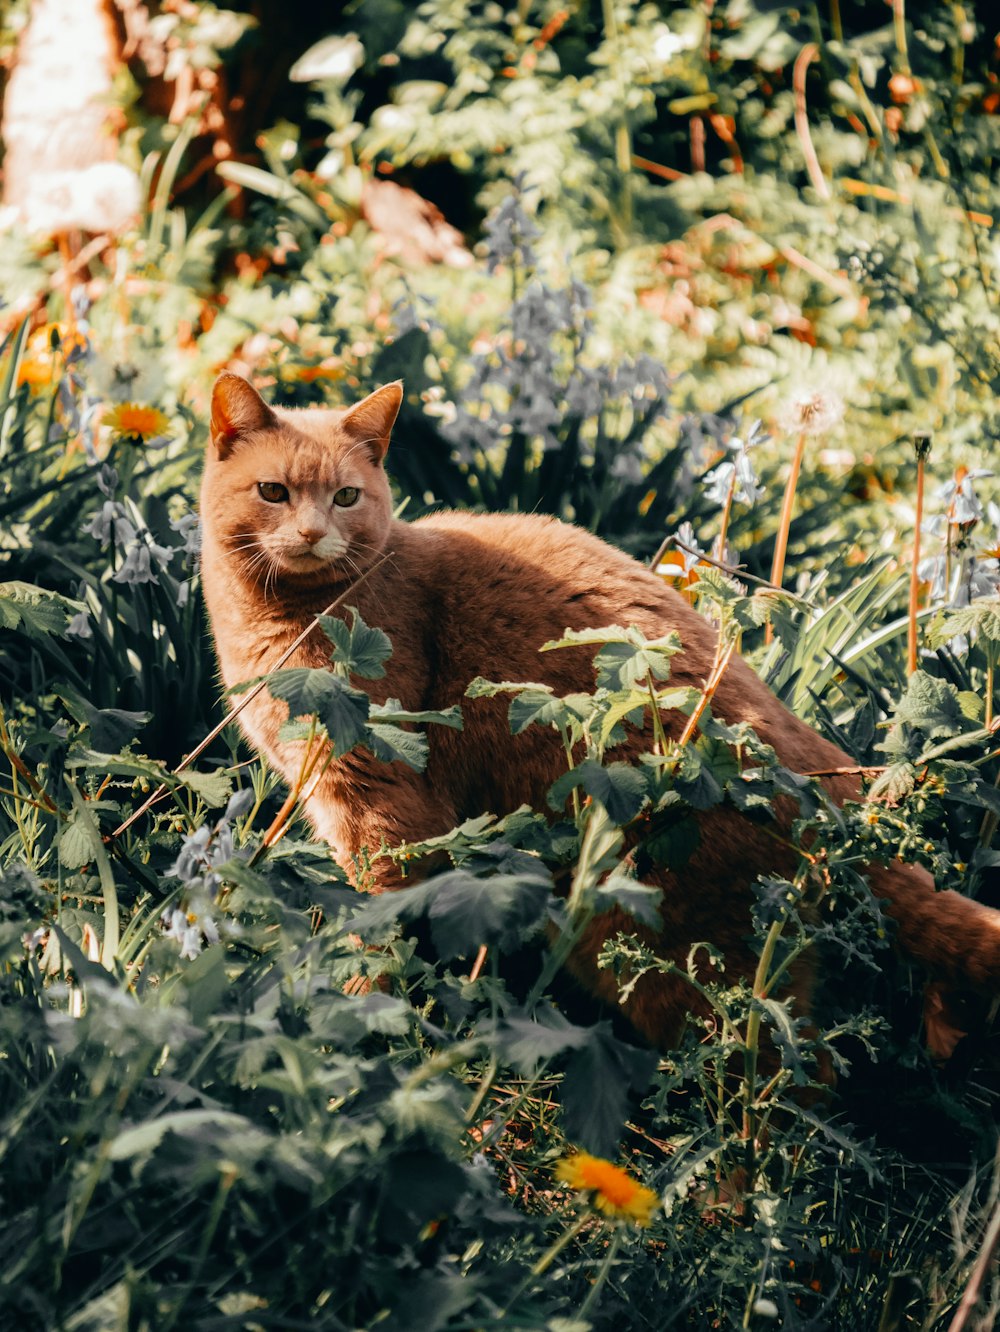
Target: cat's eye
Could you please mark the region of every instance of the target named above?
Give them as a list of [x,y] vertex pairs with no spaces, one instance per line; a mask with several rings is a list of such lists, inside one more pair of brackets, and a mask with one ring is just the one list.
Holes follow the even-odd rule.
[[360,495],[359,488],[347,486],[340,489],[334,494],[333,499],[334,504],[340,507],[350,507],[356,503]]
[[286,487],[280,483],[270,482],[259,482],[257,487],[261,498],[267,502],[275,504],[286,502],[289,498],[289,493]]

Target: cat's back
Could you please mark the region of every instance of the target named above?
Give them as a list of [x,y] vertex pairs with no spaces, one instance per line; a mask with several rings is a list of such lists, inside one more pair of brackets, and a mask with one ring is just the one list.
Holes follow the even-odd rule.
[[[495,652],[513,639],[535,654],[543,642],[560,636],[564,630],[635,624],[651,638],[676,628],[687,646],[700,655],[711,652],[712,634],[705,621],[677,593],[638,562],[587,531],[546,515],[480,514],[453,511],[427,515],[409,526],[415,540],[407,558],[415,559],[441,608],[441,629],[452,623],[465,640],[490,641]],[[538,678],[539,660],[533,657],[527,678]]]

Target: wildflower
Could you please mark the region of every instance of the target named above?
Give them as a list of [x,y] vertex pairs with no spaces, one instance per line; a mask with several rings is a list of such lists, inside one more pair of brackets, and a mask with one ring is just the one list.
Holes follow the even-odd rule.
[[194,556],[200,555],[201,545],[201,529],[199,515],[192,510],[169,522],[172,530],[180,534],[183,543],[179,548],[182,553]]
[[542,234],[523,208],[521,190],[524,177],[518,177],[514,183],[514,191],[505,198],[494,214],[487,219],[484,225],[488,273],[492,274],[503,264],[514,262],[525,268],[534,268],[537,261],[530,243]]
[[115,582],[133,585],[158,582],[157,575],[152,566],[154,558],[161,568],[166,568],[174,554],[174,550],[160,545],[151,540],[147,541],[137,534],[133,540],[125,546],[125,562],[112,576]]
[[785,403],[779,417],[782,428],[788,432],[809,436],[816,436],[828,433],[839,423],[845,413],[845,405],[839,395],[830,390],[818,390],[804,389],[793,395]]
[[969,469],[961,467],[956,470],[954,479],[946,483],[935,492],[935,498],[947,501],[947,520],[950,525],[968,526],[982,520],[983,510],[974,489],[973,482],[979,479],[992,476],[992,471],[985,469]]
[[185,960],[193,960],[198,957],[201,950],[201,932],[196,924],[189,924],[184,931],[181,942],[180,957]]
[[676,547],[673,551],[668,552],[657,566],[655,571],[659,576],[667,578],[681,578],[687,583],[694,581],[692,574],[698,564],[706,553],[698,544],[691,522],[685,522],[678,529],[675,535]]
[[728,446],[737,446],[738,450],[735,462],[722,462],[703,478],[707,497],[715,503],[724,506],[729,498],[731,486],[733,500],[752,506],[764,493],[750,461],[742,439],[734,438]]
[[93,632],[90,622],[90,611],[85,608],[71,618],[64,632],[66,637],[72,637],[82,639],[93,638]]
[[101,424],[111,428],[117,439],[137,445],[146,443],[151,439],[163,436],[169,428],[168,419],[162,411],[152,407],[126,402],[118,405],[105,414]]
[[126,547],[136,539],[136,529],[127,517],[123,504],[108,498],[97,512],[90,516],[84,530],[101,544],[102,549],[112,543],[117,547]]
[[592,1205],[609,1217],[628,1220],[640,1226],[648,1225],[659,1205],[659,1199],[656,1193],[642,1185],[623,1169],[604,1159],[580,1152],[567,1157],[557,1164],[555,1173],[558,1180],[577,1190],[592,1193]]

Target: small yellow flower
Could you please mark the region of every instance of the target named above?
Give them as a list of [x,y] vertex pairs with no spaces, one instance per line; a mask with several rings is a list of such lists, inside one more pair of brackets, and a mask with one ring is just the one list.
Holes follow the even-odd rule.
[[27,384],[32,391],[37,391],[49,387],[53,382],[54,364],[51,352],[24,356],[18,366],[17,385]]
[[122,403],[106,413],[102,419],[102,424],[111,428],[118,438],[137,444],[141,444],[152,438],[165,434],[169,427],[168,419],[162,411],[152,407],[130,403]]
[[604,1159],[580,1152],[566,1157],[556,1165],[555,1174],[557,1179],[575,1189],[592,1193],[592,1205],[609,1217],[627,1219],[640,1226],[648,1226],[659,1205],[658,1194],[642,1185],[623,1169]]

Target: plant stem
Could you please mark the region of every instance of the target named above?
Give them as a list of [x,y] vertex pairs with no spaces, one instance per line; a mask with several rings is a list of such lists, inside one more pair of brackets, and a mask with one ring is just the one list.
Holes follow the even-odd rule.
[[918,452],[917,463],[917,475],[915,529],[912,562],[910,575],[908,621],[908,672],[911,676],[917,669],[918,661],[917,636],[917,619],[919,580],[918,567],[920,559],[921,536],[924,501],[925,475],[925,454]]
[[[776,539],[771,574],[771,584],[781,587],[785,564],[789,532],[806,437],[804,432],[800,432],[794,450],[790,472],[786,483]],[[773,626],[769,623],[766,629],[765,642],[770,643],[773,638]]]
[[606,40],[615,47],[613,59],[622,104],[620,117],[615,128],[615,155],[617,168],[621,176],[622,222],[626,233],[631,230],[633,215],[632,184],[632,142],[625,103],[627,90],[621,71],[617,17],[615,11],[615,0],[602,0],[603,22]]
[[714,544],[715,556],[720,562],[724,562],[729,523],[737,480],[736,470],[734,466],[723,510],[719,533]]
[[616,1229],[604,1259],[591,1287],[579,1310],[580,1320],[584,1319],[595,1303],[609,1275],[620,1246],[624,1227],[620,1223]]
[[589,1213],[583,1212],[572,1225],[567,1228],[559,1238],[542,1256],[531,1269],[531,1276],[538,1277],[542,1275],[561,1252],[581,1231],[591,1218]]

